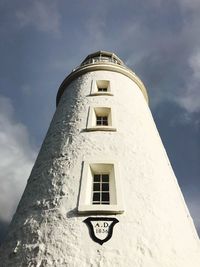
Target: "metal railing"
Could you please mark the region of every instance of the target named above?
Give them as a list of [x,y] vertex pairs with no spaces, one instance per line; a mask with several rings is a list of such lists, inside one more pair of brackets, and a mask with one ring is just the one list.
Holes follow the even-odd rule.
[[94,63],[101,62],[108,62],[120,65],[122,65],[117,59],[110,57],[98,56],[100,57],[94,57],[90,58],[85,61],[84,60],[81,64],[81,66]]

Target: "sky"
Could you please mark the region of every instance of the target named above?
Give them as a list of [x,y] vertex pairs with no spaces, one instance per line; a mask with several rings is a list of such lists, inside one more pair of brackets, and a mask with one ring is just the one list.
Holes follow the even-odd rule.
[[7,228],[21,196],[56,107],[55,103],[57,91],[64,78],[89,54],[96,51],[103,50],[114,52],[141,78],[147,88],[150,100],[150,107],[163,142],[198,232],[200,236],[200,87],[200,0],[194,0],[98,0],[94,1],[84,0],[67,1],[63,0],[16,0],[12,1],[0,0],[0,128],[0,243],[3,239]]

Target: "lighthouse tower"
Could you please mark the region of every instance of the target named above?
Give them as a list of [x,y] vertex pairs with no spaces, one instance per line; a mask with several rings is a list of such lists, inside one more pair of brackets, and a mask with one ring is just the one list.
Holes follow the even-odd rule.
[[192,220],[190,216],[148,106],[148,95],[142,82],[115,54],[104,51],[99,51],[86,57],[79,67],[73,70],[60,86],[57,96],[57,108],[50,126],[27,184],[26,188],[10,226],[7,238],[1,248],[0,257],[0,266],[5,267],[81,267],[95,266],[110,267],[200,267],[200,243]]

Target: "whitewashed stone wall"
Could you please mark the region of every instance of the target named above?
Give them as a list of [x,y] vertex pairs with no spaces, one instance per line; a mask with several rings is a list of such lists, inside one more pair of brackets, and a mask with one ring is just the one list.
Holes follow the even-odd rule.
[[[140,90],[133,81],[120,73],[105,71],[96,71],[82,75],[71,83],[65,91],[59,104],[29,179],[24,193],[10,227],[7,239],[1,249],[0,267],[42,267],[46,266],[67,267],[85,267],[89,266],[116,267],[200,267],[200,243],[195,229],[163,146],[146,102]],[[111,159],[118,162],[125,209],[123,214],[114,216],[120,221],[115,225],[112,238],[101,246],[90,238],[87,227],[83,220],[89,216],[81,216],[77,214],[78,197],[80,188],[82,162],[93,159]],[[88,109],[90,105],[110,106],[115,108],[117,132],[89,132],[85,131],[88,113]],[[91,79],[102,80],[114,80],[113,96],[90,96],[91,84]]]

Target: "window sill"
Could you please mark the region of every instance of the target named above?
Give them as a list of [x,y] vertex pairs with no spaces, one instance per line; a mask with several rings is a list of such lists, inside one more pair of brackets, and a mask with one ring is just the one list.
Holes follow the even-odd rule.
[[109,126],[93,126],[95,127],[90,127],[85,130],[87,131],[117,131],[117,129],[113,127]]
[[113,94],[109,92],[95,92],[88,95],[89,96],[102,96],[100,95],[107,96],[113,96]]
[[122,207],[118,205],[81,205],[83,206],[79,206],[78,211],[79,214],[122,214],[124,211]]

